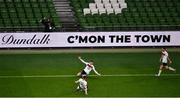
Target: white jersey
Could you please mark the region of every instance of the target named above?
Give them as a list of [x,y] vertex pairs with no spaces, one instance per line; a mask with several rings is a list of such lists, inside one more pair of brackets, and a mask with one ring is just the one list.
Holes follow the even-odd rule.
[[91,71],[92,70],[98,75],[100,75],[95,69],[94,65],[90,64],[91,63],[86,62],[80,58],[81,62],[83,62],[86,66],[84,69],[85,73],[88,75]]
[[90,63],[86,63],[86,68],[85,66],[84,71],[85,71],[87,75],[88,74],[92,71],[90,70],[95,70],[94,66],[89,64]]
[[162,63],[168,63],[168,52],[167,51],[163,51],[162,54]]
[[81,89],[87,89],[87,83],[84,79],[80,78],[77,82],[78,82]]

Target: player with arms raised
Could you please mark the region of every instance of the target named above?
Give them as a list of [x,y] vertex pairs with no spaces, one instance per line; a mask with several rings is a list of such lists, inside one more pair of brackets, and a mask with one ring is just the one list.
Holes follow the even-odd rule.
[[80,58],[82,57],[78,57],[81,62],[85,64],[85,68],[80,72],[76,75],[79,76],[86,75],[90,75],[89,74],[91,71],[92,70],[98,75],[100,76],[101,74],[98,73],[95,69],[94,64],[93,66],[93,61],[87,62],[86,62],[82,59]]
[[156,75],[159,76],[160,76],[161,72],[162,72],[163,68],[169,70],[176,72],[175,71],[177,70],[171,67],[167,65],[169,64],[167,63],[171,64],[172,62],[170,58],[169,59],[169,55],[166,48],[162,48],[160,61],[161,63],[159,71],[160,72]]

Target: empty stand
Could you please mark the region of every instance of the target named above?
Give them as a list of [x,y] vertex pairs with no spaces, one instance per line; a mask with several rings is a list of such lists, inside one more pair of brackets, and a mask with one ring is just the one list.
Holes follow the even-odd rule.
[[60,20],[56,13],[56,11],[54,7],[54,5],[52,0],[0,0],[0,25],[1,31],[43,31],[43,27],[40,21],[43,17],[51,17],[52,21],[55,23],[57,30],[59,30],[61,26]]
[[140,30],[146,30],[150,31],[157,30],[180,30],[180,0],[0,0],[0,31],[43,31],[43,25],[38,21],[46,16],[47,17],[51,17],[56,26],[57,31],[96,31],[109,31]]
[[88,30],[93,31],[93,30],[97,31],[105,31],[130,30],[151,30],[149,31],[156,30],[180,30],[180,0],[71,0],[71,3],[74,8],[74,10],[76,13],[76,15],[81,27],[85,30],[90,31]]

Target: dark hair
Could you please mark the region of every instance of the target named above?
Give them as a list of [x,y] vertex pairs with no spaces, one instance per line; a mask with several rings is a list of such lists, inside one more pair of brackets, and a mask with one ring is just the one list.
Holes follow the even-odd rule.
[[167,48],[163,47],[162,50],[163,48],[166,52],[167,50]]
[[166,48],[164,47],[162,48],[166,50]]
[[84,80],[85,79],[87,78],[87,74],[86,76],[85,74],[81,76]]

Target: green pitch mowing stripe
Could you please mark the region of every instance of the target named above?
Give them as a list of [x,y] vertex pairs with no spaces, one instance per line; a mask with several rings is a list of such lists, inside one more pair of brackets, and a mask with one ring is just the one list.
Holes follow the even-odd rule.
[[[65,53],[149,53],[160,52],[161,48],[115,48],[101,49],[103,48],[98,49],[92,48],[88,48],[90,49],[57,49],[41,50],[36,49],[32,50],[0,50],[0,55],[3,54],[50,54]],[[180,52],[180,48],[171,48],[167,50],[170,52]]]
[[[170,52],[170,56],[173,62],[171,66],[177,69],[176,73],[169,71],[163,71],[162,76],[158,77],[153,76],[158,72],[159,64],[160,52],[126,53],[115,53],[49,53],[43,54],[39,53],[35,54],[0,54],[0,78],[0,96],[3,97],[180,97],[180,78],[179,74],[180,64],[180,52]],[[76,92],[75,90],[77,86],[74,82],[78,79],[75,75],[84,68],[84,64],[83,64],[78,60],[77,56],[81,56],[85,61],[94,60],[97,71],[103,75],[101,77],[94,75],[93,71],[88,78],[89,95],[85,96],[82,92]]]
[[[136,97],[140,96],[140,97],[144,96],[155,97],[159,96],[161,97],[166,96],[171,97],[179,96],[179,85],[180,85],[178,77],[159,77],[161,78],[153,77],[89,77],[88,79],[89,93],[88,97],[98,97],[96,96],[102,97],[106,96],[111,97],[119,97],[117,96],[125,97],[129,96],[130,97],[136,96]],[[82,92],[76,92],[75,90],[77,86],[74,82],[74,81],[78,79],[74,77],[70,78],[60,78],[56,77],[58,78],[6,78],[0,79],[1,83],[4,82],[4,83],[1,87],[1,93],[0,91],[1,96],[10,96],[8,97],[15,96],[24,97],[26,96],[31,97],[35,96],[36,97],[41,97],[46,96],[44,97],[50,96],[48,97],[64,96],[75,97],[82,96],[80,97],[85,96]]]
[[[74,77],[78,77],[75,75],[30,75],[32,76],[28,75],[30,76],[0,76],[0,78],[63,78]],[[122,74],[116,75],[118,74],[114,75],[103,75],[99,76],[95,75],[88,75],[88,77],[147,77],[145,76],[150,77],[155,77],[156,76],[157,77],[155,74]],[[158,77],[174,77],[180,76],[180,74],[162,74],[162,75]]]

